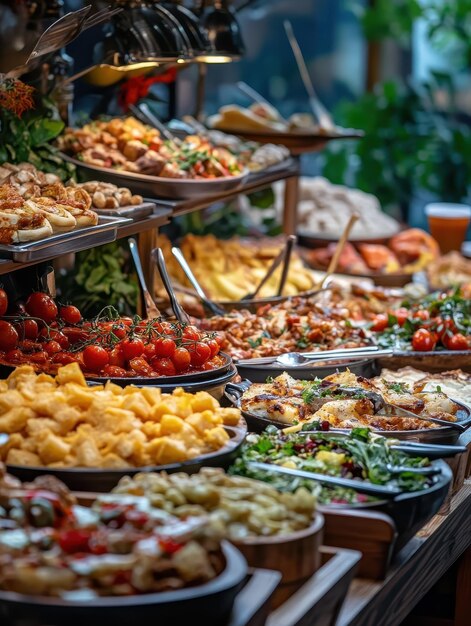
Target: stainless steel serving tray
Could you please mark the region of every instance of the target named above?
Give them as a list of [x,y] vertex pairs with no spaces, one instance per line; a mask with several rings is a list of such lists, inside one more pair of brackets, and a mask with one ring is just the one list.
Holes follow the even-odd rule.
[[[389,431],[372,429],[372,433],[389,438],[425,443],[440,443],[447,444],[455,443],[461,434],[458,430],[444,426],[435,428],[426,428],[418,430],[399,430]],[[289,427],[291,424],[284,423],[268,418],[262,417],[246,411],[241,411],[251,431],[262,432],[268,425],[273,425],[281,429]],[[236,407],[241,409],[241,399],[243,394],[252,384],[248,381],[243,381],[241,384],[233,383],[226,384],[225,397]],[[458,423],[469,428],[471,425],[471,407],[458,400],[451,398],[460,408],[456,415]],[[347,434],[351,432],[351,429],[335,429],[333,428],[326,432],[342,434]]]
[[110,242],[115,241],[118,227],[133,221],[125,217],[119,217],[99,215],[98,225],[91,226],[53,235],[38,241],[21,244],[0,244],[0,258],[12,260],[16,262],[34,262],[69,253],[76,252]]
[[209,179],[176,179],[160,177],[95,166],[86,163],[60,152],[61,158],[75,165],[82,178],[86,180],[100,180],[118,185],[120,187],[127,187],[136,192],[148,197],[176,199],[194,199],[218,194],[235,190],[242,186],[250,174],[248,169],[238,176],[224,177]]
[[109,209],[103,208],[103,209],[92,207],[92,208],[98,215],[106,217],[121,217],[128,218],[134,221],[137,221],[146,217],[152,214],[156,207],[156,203],[145,201],[137,205],[130,205]]

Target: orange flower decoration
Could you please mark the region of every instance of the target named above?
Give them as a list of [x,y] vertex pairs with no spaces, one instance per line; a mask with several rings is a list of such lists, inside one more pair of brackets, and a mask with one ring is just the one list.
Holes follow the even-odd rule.
[[19,80],[12,78],[7,78],[0,82],[0,108],[3,108],[12,112],[19,117],[21,117],[25,111],[30,110],[34,105],[34,101],[32,95],[35,89]]

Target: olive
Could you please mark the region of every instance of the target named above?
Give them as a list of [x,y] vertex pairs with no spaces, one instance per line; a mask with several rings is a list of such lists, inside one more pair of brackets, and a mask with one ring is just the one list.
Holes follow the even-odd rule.
[[49,500],[39,497],[31,498],[30,504],[29,513],[33,526],[39,527],[50,526],[54,525],[55,514],[53,505]]

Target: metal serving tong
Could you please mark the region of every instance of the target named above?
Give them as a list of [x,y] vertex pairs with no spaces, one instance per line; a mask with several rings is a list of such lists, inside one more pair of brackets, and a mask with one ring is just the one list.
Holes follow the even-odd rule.
[[206,309],[214,315],[225,315],[225,311],[213,301],[209,299],[193,273],[180,248],[174,246],[172,248],[172,252],[189,281]]
[[137,241],[133,238],[129,238],[128,243],[131,253],[141,288],[143,296],[146,315],[147,319],[161,317],[161,314],[154,301],[151,294],[148,289],[144,275],[138,248]]
[[359,492],[374,496],[386,498],[394,498],[402,493],[400,489],[381,485],[377,485],[364,481],[321,474],[319,473],[290,468],[273,464],[252,461],[247,463],[247,467],[254,469],[296,477],[311,480],[329,485],[347,488],[352,488]]
[[159,130],[164,138],[177,146],[181,145],[181,140],[172,133],[154,114],[146,103],[142,102],[137,105],[131,104],[129,107],[132,113],[139,119],[145,123],[150,125]]
[[283,247],[279,253],[275,258],[264,276],[254,291],[248,293],[239,300],[243,301],[255,299],[262,288],[271,277],[278,267],[284,262],[284,265],[278,291],[278,295],[280,295],[285,283],[287,276],[292,249],[297,238],[293,235],[290,235],[287,239]]
[[365,346],[365,347],[346,349],[337,349],[314,352],[307,352],[303,353],[297,352],[288,352],[277,357],[275,356],[261,357],[249,359],[242,359],[237,362],[241,365],[252,365],[273,364],[291,368],[302,367],[319,361],[340,360],[356,360],[370,357],[375,358],[379,356],[389,356],[395,353],[389,349],[381,350],[376,346]]
[[16,67],[7,73],[7,78],[16,78],[29,70],[32,63],[40,57],[58,50],[70,43],[84,31],[101,23],[108,20],[116,14],[122,11],[122,7],[113,8],[109,6],[89,16],[93,6],[89,5],[75,11],[66,14],[57,20],[42,33],[34,48],[23,65]]
[[257,103],[265,105],[274,109],[278,112],[279,117],[277,121],[283,123],[288,124],[288,121],[282,117],[276,107],[272,104],[263,96],[253,88],[243,81],[237,81],[236,85],[238,89],[252,100]]
[[393,416],[400,417],[406,417],[415,419],[419,419],[433,423],[435,423],[443,427],[448,427],[461,433],[467,431],[467,425],[463,425],[458,422],[455,422],[437,418],[418,415],[412,412],[392,404],[384,403],[381,409],[382,413],[375,414],[380,417],[389,417]]
[[177,320],[183,324],[190,324],[190,319],[187,313],[183,310],[176,297],[167,269],[163,253],[160,248],[154,248],[151,253],[156,263],[165,289],[169,297],[171,306]]

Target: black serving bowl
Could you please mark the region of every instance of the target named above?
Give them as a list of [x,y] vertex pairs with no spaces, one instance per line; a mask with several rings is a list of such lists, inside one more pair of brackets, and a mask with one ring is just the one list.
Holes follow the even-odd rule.
[[198,471],[204,466],[228,468],[237,456],[240,448],[244,441],[247,431],[246,421],[242,419],[237,426],[223,426],[231,438],[221,449],[183,462],[164,465],[133,467],[114,469],[91,468],[85,467],[59,468],[7,465],[8,471],[23,482],[29,482],[44,474],[52,475],[67,485],[72,491],[97,492],[110,492],[124,476],[133,476],[139,473],[165,471],[169,473],[181,471],[191,474]]
[[299,380],[312,380],[316,378],[322,378],[340,371],[344,371],[348,369],[354,374],[368,378],[375,376],[377,372],[375,359],[371,358],[367,358],[357,361],[352,361],[342,360],[316,363],[302,367],[289,368],[285,366],[267,364],[251,365],[245,362],[242,366],[235,363],[238,372],[241,377],[252,382],[260,383],[264,383],[268,377],[276,377],[286,372],[293,378]]
[[[206,391],[218,400],[223,397],[226,385],[232,381],[238,373],[233,364],[228,371],[215,377],[203,380],[192,380],[188,379],[183,383],[169,383],[161,382],[164,378],[159,378],[147,379],[144,385],[139,382],[141,379],[128,378],[118,379],[110,379],[110,381],[124,387],[131,385],[138,387],[156,387],[161,389],[163,393],[171,393],[177,388],[182,388],[189,393],[195,393],[199,391]],[[89,385],[103,384],[104,383],[94,380],[87,380]]]
[[116,626],[133,626],[137,624],[148,624],[180,626],[187,626],[191,615],[197,616],[197,622],[206,626],[220,626],[226,623],[231,613],[234,601],[244,582],[247,575],[247,563],[241,553],[231,543],[223,542],[221,550],[226,564],[223,570],[216,578],[204,584],[177,590],[122,597],[102,597],[81,602],[49,597],[26,595],[12,592],[0,591],[0,624],[10,626],[16,623],[26,623],[30,626],[41,626],[46,623],[50,626],[101,626],[106,623]]

